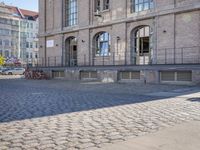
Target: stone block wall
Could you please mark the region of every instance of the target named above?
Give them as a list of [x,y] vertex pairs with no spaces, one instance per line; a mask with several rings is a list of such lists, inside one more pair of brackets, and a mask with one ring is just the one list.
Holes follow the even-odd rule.
[[[73,36],[77,38],[78,42],[78,65],[89,65],[94,64],[98,65],[102,64],[102,58],[98,58],[94,57],[94,46],[93,41],[96,34],[100,32],[108,32],[111,37],[111,54],[109,58],[105,58],[105,65],[112,65],[114,60],[116,65],[132,64],[133,59],[132,54],[134,50],[133,40],[133,31],[137,29],[138,27],[147,25],[151,27],[152,31],[152,39],[151,44],[153,48],[151,52],[151,60],[154,64],[165,62],[167,56],[167,63],[182,63],[182,52],[181,48],[186,47],[196,47],[200,46],[200,23],[200,2],[197,0],[154,0],[154,7],[153,9],[135,13],[131,12],[131,5],[129,0],[111,0],[110,9],[106,11],[101,12],[102,17],[98,17],[94,16],[94,0],[78,0],[78,25],[71,27],[66,27],[65,24],[64,3],[60,0],[48,1],[50,0],[39,0],[40,7],[40,40],[39,44],[40,50],[40,57],[46,57],[46,63],[47,61],[47,57],[62,57],[63,64],[65,61],[65,54],[67,50],[65,42],[68,37]],[[184,49],[184,59],[185,63],[197,63],[200,55],[198,48],[191,49]],[[51,39],[55,43],[53,47],[47,47],[46,42]],[[167,52],[164,51],[167,47]]]

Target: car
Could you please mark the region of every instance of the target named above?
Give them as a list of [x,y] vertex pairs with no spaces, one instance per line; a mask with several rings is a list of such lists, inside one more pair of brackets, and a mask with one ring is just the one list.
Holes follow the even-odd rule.
[[2,70],[2,74],[7,75],[23,75],[25,71],[25,69],[23,68],[15,68],[11,69],[7,69],[3,71]]
[[0,74],[2,74],[3,68],[4,67],[0,67]]
[[1,66],[0,69],[0,74],[3,74],[3,70],[4,71],[9,69]]

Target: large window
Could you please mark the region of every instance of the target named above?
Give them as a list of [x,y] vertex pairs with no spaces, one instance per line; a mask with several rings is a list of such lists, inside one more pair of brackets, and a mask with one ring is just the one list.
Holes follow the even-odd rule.
[[4,40],[4,44],[5,46],[9,46],[9,40]]
[[133,12],[137,12],[147,10],[153,8],[153,0],[132,0],[132,6]]
[[4,55],[6,58],[9,57],[9,51],[7,50],[3,53],[6,55]]
[[95,0],[95,11],[100,11],[101,9],[101,4],[100,0]]
[[[95,12],[104,10],[108,10],[110,7],[110,0],[95,0],[95,4],[94,2],[95,8]],[[102,7],[104,8],[101,8]]]
[[136,31],[135,36],[135,49],[136,47],[135,51],[139,53],[140,56],[145,56],[143,55],[149,54],[150,50],[150,28],[149,26],[145,26],[145,27],[140,28]]
[[103,0],[103,9],[105,10],[109,9],[110,0]]
[[66,0],[66,26],[70,26],[77,25],[78,19],[78,13],[77,4],[77,0]]
[[97,56],[109,56],[110,54],[110,37],[109,33],[105,32],[101,32],[103,33],[99,33],[95,38],[96,55]]

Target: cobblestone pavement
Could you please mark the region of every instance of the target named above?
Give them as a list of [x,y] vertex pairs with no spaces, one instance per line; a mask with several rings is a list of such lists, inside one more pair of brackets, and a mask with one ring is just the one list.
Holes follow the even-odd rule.
[[109,143],[113,143],[135,137],[158,131],[163,128],[169,127],[177,124],[193,120],[200,121],[200,92],[200,87],[195,87],[164,85],[123,84],[103,84],[96,82],[80,82],[58,81],[54,80],[50,81],[29,81],[23,79],[19,80],[0,80],[0,150],[13,149],[17,150],[25,149],[29,150],[36,149],[54,149],[59,150],[92,149],[95,147],[101,147]]

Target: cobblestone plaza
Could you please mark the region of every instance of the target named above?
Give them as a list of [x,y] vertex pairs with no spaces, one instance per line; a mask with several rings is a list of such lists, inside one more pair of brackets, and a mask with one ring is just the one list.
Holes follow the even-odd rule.
[[75,82],[55,80],[45,81],[27,81],[24,79],[1,79],[0,82],[0,145],[0,150],[7,149],[58,149],[92,149],[95,147],[101,147],[107,144],[125,140],[148,134],[179,124],[190,121],[200,121],[200,87],[196,86],[157,85],[131,84],[121,84],[113,83],[105,84],[97,82]]

